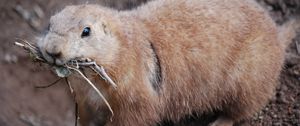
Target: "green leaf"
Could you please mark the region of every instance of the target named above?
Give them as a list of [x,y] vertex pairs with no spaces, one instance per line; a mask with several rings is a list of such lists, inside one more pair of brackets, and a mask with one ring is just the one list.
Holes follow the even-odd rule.
[[64,67],[59,67],[55,66],[54,68],[57,75],[57,76],[62,77],[67,77],[72,73],[68,68]]

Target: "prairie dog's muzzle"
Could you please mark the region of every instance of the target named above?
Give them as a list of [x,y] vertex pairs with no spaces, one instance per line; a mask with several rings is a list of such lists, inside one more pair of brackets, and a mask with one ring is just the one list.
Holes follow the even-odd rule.
[[63,59],[63,55],[62,50],[63,52],[63,47],[62,43],[64,43],[64,40],[57,36],[53,35],[47,35],[43,41],[44,41],[42,45],[40,47],[41,50],[43,55],[47,61],[48,62],[57,65],[62,65],[66,62]]

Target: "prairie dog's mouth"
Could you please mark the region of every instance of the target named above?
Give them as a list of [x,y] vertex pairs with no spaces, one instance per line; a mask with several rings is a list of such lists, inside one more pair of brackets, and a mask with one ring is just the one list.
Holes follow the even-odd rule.
[[[110,84],[111,84],[116,90],[117,86],[114,82],[108,75],[105,70],[103,66],[99,66],[96,62],[91,59],[87,58],[81,58],[79,57],[68,60],[54,60],[54,57],[51,61],[51,58],[47,57],[47,55],[43,54],[43,53],[40,48],[37,47],[24,40],[23,43],[15,42],[15,45],[21,47],[30,53],[31,57],[34,61],[45,63],[55,67],[56,70],[66,70],[70,71],[71,69],[73,70],[77,70],[81,67],[87,67],[91,69],[98,74],[105,80]],[[64,78],[70,74],[63,73]]]
[[43,58],[47,61],[46,62],[55,66],[62,66],[70,61],[70,60],[65,58],[61,56],[63,54],[57,55],[59,54],[51,54],[46,51],[41,51],[42,53]]

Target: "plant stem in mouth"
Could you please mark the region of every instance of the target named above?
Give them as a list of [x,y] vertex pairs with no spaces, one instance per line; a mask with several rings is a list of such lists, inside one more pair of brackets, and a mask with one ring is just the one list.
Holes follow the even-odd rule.
[[90,80],[79,70],[75,68],[68,66],[66,66],[67,68],[75,71],[79,73],[88,83],[88,85],[89,83],[91,87],[92,85],[92,87],[98,94],[103,100],[109,109],[112,115],[110,119],[111,122],[114,115],[114,113],[110,105],[106,99],[102,94]]

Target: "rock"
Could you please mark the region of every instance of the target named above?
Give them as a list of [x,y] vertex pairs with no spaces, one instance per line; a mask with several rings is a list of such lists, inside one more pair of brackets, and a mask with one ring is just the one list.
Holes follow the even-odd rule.
[[284,97],[286,96],[284,96],[277,97],[277,101],[276,99],[277,103],[283,104],[287,104],[288,102],[288,100]]
[[271,115],[273,119],[275,119],[279,117],[275,114],[273,114]]
[[274,4],[278,3],[278,0],[266,0],[264,1],[268,4],[274,5]]
[[273,126],[281,126],[281,123],[280,122],[276,122],[271,125]]
[[258,119],[261,120],[264,118],[261,114],[259,117],[258,115]]
[[296,118],[300,119],[300,110],[298,109],[297,108],[294,112]]

